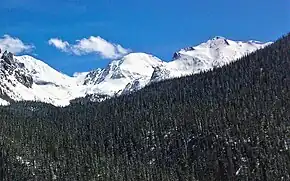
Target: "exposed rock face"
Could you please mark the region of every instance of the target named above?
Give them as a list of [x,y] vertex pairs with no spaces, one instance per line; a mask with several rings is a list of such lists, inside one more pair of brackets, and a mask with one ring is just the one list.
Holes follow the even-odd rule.
[[97,84],[99,82],[98,78],[103,71],[101,70],[103,69],[98,69],[94,70],[90,72],[85,76],[84,83],[83,83],[84,85],[93,84]]
[[5,51],[1,57],[0,62],[0,76],[1,80],[4,79],[5,79],[13,84],[13,82],[11,82],[11,76],[15,78],[18,82],[22,84],[28,88],[31,88],[33,83],[33,79],[31,75],[28,74],[28,70],[26,69],[24,64],[14,60],[13,54],[9,52]]
[[155,68],[153,73],[152,74],[150,82],[157,82],[163,80],[169,79],[170,77],[170,70],[167,69],[166,66],[159,66],[161,67],[157,67]]

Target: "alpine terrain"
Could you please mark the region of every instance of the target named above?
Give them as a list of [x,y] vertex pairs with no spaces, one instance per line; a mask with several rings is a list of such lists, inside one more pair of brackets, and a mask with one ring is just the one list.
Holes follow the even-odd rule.
[[98,101],[115,96],[127,94],[140,89],[153,82],[194,74],[204,71],[210,70],[216,67],[220,67],[240,58],[245,55],[269,45],[271,43],[263,43],[256,41],[235,41],[220,37],[216,37],[208,41],[197,46],[185,48],[175,52],[171,61],[167,62],[161,60],[155,56],[144,53],[131,53],[118,60],[113,60],[108,66],[103,69],[97,69],[90,72],[77,73],[72,77],[59,72],[42,61],[26,55],[22,56],[15,56],[6,51],[0,54],[0,105],[7,105],[14,101],[21,101],[25,100],[45,102],[58,106],[64,106],[69,105],[72,100],[84,97],[90,97],[90,99]]
[[[54,101],[66,93],[76,96],[97,92],[111,96],[116,93],[121,95],[101,102],[86,101],[82,102],[72,102],[63,108],[40,102],[24,101],[15,103],[11,102],[9,106],[0,106],[0,180],[7,181],[178,181],[290,181],[290,175],[290,52],[290,34],[270,45],[229,64],[230,57],[237,58],[248,52],[265,45],[257,42],[235,42],[219,38],[198,46],[181,50],[176,53],[172,62],[167,63],[147,54],[137,53],[127,55],[123,59],[114,61],[105,69],[93,71],[85,75],[80,73],[71,78],[56,72],[44,64],[30,58],[18,57],[11,59],[12,55],[5,53],[2,62],[2,86],[8,85],[1,99],[10,100],[7,94],[21,99],[33,93],[44,101]],[[210,69],[214,70],[163,81],[173,76],[180,76]],[[54,96],[52,100],[47,100],[40,93],[46,89],[46,95]],[[106,99],[105,95],[93,97]],[[19,93],[13,92],[14,84]],[[146,86],[137,92],[133,90]],[[50,79],[47,74],[55,75]],[[214,67],[229,63],[222,67]],[[152,78],[154,71],[157,76]]]

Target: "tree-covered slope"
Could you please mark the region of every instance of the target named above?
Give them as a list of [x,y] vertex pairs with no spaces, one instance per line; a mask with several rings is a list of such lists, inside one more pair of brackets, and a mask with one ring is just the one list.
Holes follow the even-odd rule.
[[0,157],[0,179],[5,180],[116,180],[154,180],[174,181],[178,180],[219,181],[270,180],[290,180],[290,76],[289,72],[290,62],[290,34],[280,39],[273,44],[224,67],[196,75],[151,84],[138,92],[97,103],[86,102],[82,104],[76,103],[64,108],[58,108],[40,103],[25,102],[0,109],[0,144],[1,148]]

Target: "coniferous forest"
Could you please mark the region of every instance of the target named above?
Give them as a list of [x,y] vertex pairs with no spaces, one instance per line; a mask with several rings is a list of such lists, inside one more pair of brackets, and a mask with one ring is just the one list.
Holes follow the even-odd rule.
[[7,181],[111,181],[290,181],[290,33],[271,45],[254,53],[248,55],[226,66],[199,74],[152,84],[137,92],[107,100],[103,102],[76,101],[67,107],[61,108],[42,103],[32,102],[21,102],[0,108],[0,180]]

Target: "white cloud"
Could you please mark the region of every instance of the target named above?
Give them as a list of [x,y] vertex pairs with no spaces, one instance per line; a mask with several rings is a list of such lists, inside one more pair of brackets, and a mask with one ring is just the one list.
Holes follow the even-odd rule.
[[65,41],[60,40],[62,39],[55,38],[53,38],[48,41],[49,45],[55,46],[56,48],[66,52],[67,50],[68,52],[69,44],[69,43]]
[[79,56],[88,54],[95,53],[103,57],[104,58],[114,59],[115,58],[119,58],[129,53],[131,51],[128,49],[124,49],[121,45],[108,42],[108,41],[98,36],[99,37],[96,37],[92,36],[88,38],[84,38],[76,41],[76,44],[72,45],[71,46],[68,42],[57,38],[53,38],[49,40],[49,44],[54,46],[62,51],[72,53]]
[[5,35],[1,38],[0,39],[0,48],[2,51],[6,51],[6,50],[15,54],[24,53],[22,52],[27,52],[31,51],[34,47],[33,45],[29,45],[24,43],[19,39],[15,37],[11,37],[10,35]]

